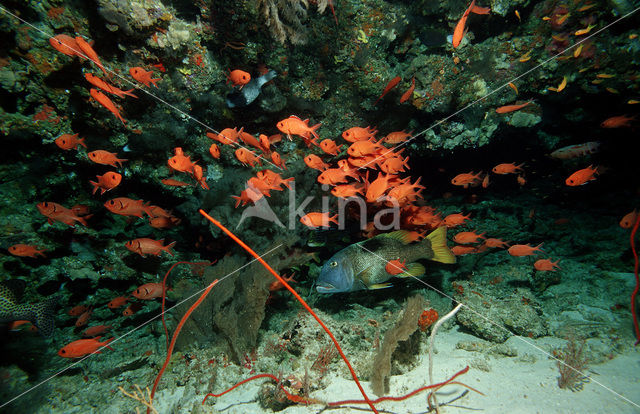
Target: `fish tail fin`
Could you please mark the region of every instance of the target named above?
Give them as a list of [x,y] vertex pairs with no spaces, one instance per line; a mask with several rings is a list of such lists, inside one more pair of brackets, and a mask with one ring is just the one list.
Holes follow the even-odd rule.
[[171,249],[176,243],[176,241],[173,242],[167,245],[162,247],[162,250],[166,251],[168,253],[172,256],[174,255]]
[[48,337],[53,333],[55,326],[54,313],[57,302],[59,298],[54,296],[32,306],[33,319],[31,320],[38,330],[43,336]]
[[[448,264],[452,264],[456,262],[456,257],[447,245],[446,230],[446,226],[438,227],[438,228],[425,237],[422,243],[428,243],[433,253],[433,257],[430,258],[430,260]],[[428,239],[428,242],[424,241]]]
[[321,139],[320,138],[316,131],[316,130],[323,124],[319,123],[315,125],[311,127],[309,132],[317,139]]
[[138,98],[137,95],[136,95],[131,92],[135,90],[135,88],[133,88],[131,89],[126,91],[122,91],[123,94],[134,98]]
[[[77,140],[78,144],[79,144],[86,148],[84,149],[88,148],[86,144],[85,143],[85,139],[84,137]],[[76,135],[78,135],[77,133]]]
[[[108,344],[111,343],[114,339],[115,341],[115,337],[113,337],[102,343],[102,347],[103,346],[113,351],[113,348]],[[100,337],[96,338],[99,340]]]
[[153,82],[153,84],[157,89],[157,85],[156,82],[162,80],[162,78],[151,78],[149,79],[152,84]]
[[91,181],[90,180],[90,185],[91,183],[93,185],[93,189],[92,194],[95,194],[97,191],[99,187],[99,184],[97,182]]

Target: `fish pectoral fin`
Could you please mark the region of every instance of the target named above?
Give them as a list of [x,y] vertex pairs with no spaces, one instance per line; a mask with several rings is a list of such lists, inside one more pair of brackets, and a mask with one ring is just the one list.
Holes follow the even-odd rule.
[[424,275],[426,271],[425,267],[421,264],[416,262],[417,263],[411,263],[407,265],[407,270],[401,273],[396,275],[396,277],[404,278],[405,277],[418,277]]
[[367,284],[371,277],[371,272],[373,268],[373,265],[370,265],[355,275],[355,279],[357,279],[361,280],[366,284]]
[[372,290],[377,289],[382,289],[392,287],[392,284],[387,282],[388,283],[381,283],[368,286],[368,289]]

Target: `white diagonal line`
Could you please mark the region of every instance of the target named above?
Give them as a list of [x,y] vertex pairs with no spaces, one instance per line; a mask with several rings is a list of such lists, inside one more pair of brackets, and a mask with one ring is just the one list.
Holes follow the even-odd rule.
[[[583,376],[584,377],[589,377],[590,381],[597,384],[615,395],[640,409],[640,404],[636,403],[596,380],[562,361],[550,353],[541,348],[535,344],[511,332],[502,325],[495,322],[466,304],[459,301],[440,290],[429,284],[423,280],[411,275],[412,278],[417,281],[443,296],[455,302],[460,304],[471,312],[483,319],[497,328],[504,331],[515,338],[536,349],[542,353]],[[359,244],[355,244],[359,247],[385,263],[390,263],[386,259],[374,252]],[[391,265],[404,272],[404,270],[393,264]]]
[[[0,405],[0,409],[58,376],[96,354],[96,351],[100,351],[107,346],[103,346],[92,353],[84,357],[61,370],[9,400],[1,404]],[[145,326],[156,319],[162,316],[171,310],[198,295],[208,288],[213,282],[204,288],[194,293],[188,297],[175,304],[173,307],[165,309],[165,311],[161,312],[150,319],[134,328],[110,342],[109,346],[119,341],[139,329]],[[242,266],[222,277],[217,282],[221,282],[227,278],[258,260],[254,258],[250,261]],[[283,245],[280,244],[264,253],[260,256],[261,258],[269,254]]]
[[388,154],[409,143],[413,140],[423,135],[437,126],[445,122],[464,111],[509,85],[509,83],[518,80],[545,65],[568,51],[572,50],[591,38],[598,35],[605,30],[616,24],[640,10],[640,7],[637,8],[613,21],[602,28],[583,38],[577,42],[521,74],[500,86],[492,90],[482,97],[468,104],[462,108],[446,117],[434,123],[434,124],[403,142],[381,154],[377,157],[357,169],[364,169],[369,165],[384,157]]
[[[136,89],[145,93],[160,102],[168,106],[182,115],[206,128],[208,130],[213,132],[231,142],[232,145],[236,145],[252,153],[253,151],[221,134],[216,129],[211,127],[161,98],[145,89],[142,89],[138,84],[133,82],[119,74],[105,67],[105,70]],[[17,19],[21,22],[51,39],[55,38],[43,30],[28,22],[16,15],[12,13],[2,6],[0,6],[0,10]],[[92,60],[82,52],[77,50],[72,47],[66,46],[78,55],[83,57],[88,60]],[[262,159],[271,165],[277,168],[281,171],[285,170],[263,157]]]

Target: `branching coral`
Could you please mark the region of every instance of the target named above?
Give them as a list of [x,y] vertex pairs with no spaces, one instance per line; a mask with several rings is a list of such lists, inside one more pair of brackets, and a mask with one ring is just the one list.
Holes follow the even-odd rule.
[[[278,41],[283,44],[288,40],[293,44],[304,44],[307,40],[307,30],[305,26],[309,5],[309,0],[257,0],[258,6],[273,37]],[[318,12],[322,14],[329,4],[330,0],[318,0],[316,3]]]

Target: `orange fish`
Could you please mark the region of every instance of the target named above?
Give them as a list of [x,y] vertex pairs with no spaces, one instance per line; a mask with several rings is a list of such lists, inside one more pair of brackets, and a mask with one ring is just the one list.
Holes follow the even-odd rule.
[[161,80],[161,78],[152,78],[154,72],[150,71],[146,71],[140,67],[132,67],[129,71],[130,75],[137,81],[143,84],[148,87],[150,87],[150,83],[154,83],[153,84],[156,88],[157,86],[156,82]]
[[81,52],[80,48],[77,43],[75,39],[67,35],[63,34],[60,34],[49,38],[50,44],[58,51],[70,57],[81,56],[77,53]]
[[83,218],[78,216],[71,210],[66,208],[59,204],[51,202],[40,202],[36,206],[41,214],[47,217],[49,224],[53,224],[55,221],[59,221],[72,227],[75,227],[75,221],[87,227],[87,223],[85,219],[91,217],[89,216]]
[[143,300],[152,300],[156,298],[162,297],[163,285],[162,283],[156,283],[147,283],[140,286],[135,290],[132,294],[135,298]]
[[631,125],[631,121],[635,119],[635,116],[630,117],[624,116],[626,115],[617,116],[611,117],[607,119],[601,123],[601,127],[605,128],[609,128],[630,127]]
[[205,172],[202,167],[194,163],[193,166],[193,176],[197,182],[201,185],[201,187],[207,190],[211,189],[210,188],[206,182],[206,177],[204,176],[204,172]]
[[456,213],[446,216],[443,220],[443,224],[448,228],[453,228],[457,226],[464,225],[465,221],[470,220],[470,214],[465,216],[461,213]]
[[97,54],[93,49],[89,43],[85,41],[82,37],[77,36],[75,39],[76,43],[80,49],[80,51],[86,56],[81,56],[89,59],[100,68],[107,77],[110,77],[110,75],[102,64]]
[[402,157],[394,157],[384,160],[380,165],[380,169],[384,172],[388,174],[396,174],[400,172],[405,172],[405,168],[408,169],[410,168],[408,164],[409,157],[406,157],[403,161]]
[[36,258],[37,254],[43,257],[46,257],[44,253],[47,249],[43,249],[39,250],[36,246],[24,244],[14,244],[8,248],[9,253],[15,256]]
[[633,227],[638,217],[638,213],[636,209],[633,210],[633,211],[627,214],[623,217],[619,223],[620,227],[625,229],[629,229]]
[[133,302],[123,311],[122,315],[126,317],[127,316],[131,316],[142,308],[142,304],[137,302]]
[[236,157],[242,164],[247,165],[254,167],[255,164],[262,165],[262,162],[260,156],[257,156],[252,152],[243,148],[238,148],[235,152]]
[[149,219],[149,225],[154,228],[161,229],[168,229],[174,227],[179,224],[180,224],[181,220],[175,217],[165,217],[159,216],[161,217],[154,217]]
[[284,161],[278,152],[273,151],[271,154],[271,158],[274,165],[286,170],[287,168]]
[[79,144],[87,149],[87,146],[84,141],[84,138],[78,138],[79,134],[77,133],[73,135],[69,134],[62,134],[54,141],[56,145],[60,148],[64,150],[78,149]]
[[565,181],[566,185],[571,186],[577,186],[585,184],[589,181],[596,179],[595,174],[598,174],[598,167],[592,168],[594,167],[590,166],[589,167],[579,170],[570,175]]
[[[269,285],[269,291],[272,292],[280,290],[284,288],[285,286],[278,280],[276,280]],[[288,283],[293,283],[298,282],[293,279],[295,275],[293,272],[291,276],[282,275],[283,279]]]
[[331,214],[328,212],[321,213],[319,212],[311,212],[300,218],[300,222],[308,227],[312,228],[323,227],[330,227],[330,222],[337,224],[339,224],[337,220],[338,215],[337,214],[332,217],[328,216]]
[[337,155],[339,151],[340,152],[342,145],[338,146],[336,144],[333,140],[329,139],[326,139],[320,142],[320,148],[326,153],[332,155]]
[[315,169],[319,171],[323,171],[329,168],[329,164],[324,163],[320,157],[314,154],[308,154],[304,159],[305,164],[310,168]]
[[347,149],[347,153],[352,157],[360,157],[372,154],[384,148],[382,145],[372,139],[365,141],[358,141],[354,143]]
[[221,155],[219,147],[214,143],[210,145],[209,151],[210,153],[213,158],[218,159],[219,159]]
[[176,187],[191,186],[191,184],[187,183],[177,180],[169,178],[168,178],[160,180],[162,183],[168,186]]
[[76,327],[80,327],[86,325],[92,313],[93,309],[92,307],[89,307],[86,311],[81,314],[76,321],[75,324]]
[[397,86],[400,81],[401,81],[401,77],[397,76],[388,82],[388,83],[385,87],[382,93],[374,103],[373,106],[376,106],[379,101],[390,91]]
[[416,76],[412,77],[411,85],[408,89],[401,97],[399,102],[402,103],[403,103],[409,99],[412,95],[414,91],[415,87],[415,77]]
[[383,142],[387,143],[388,144],[399,144],[406,141],[406,140],[412,136],[412,132],[407,133],[403,130],[404,131],[398,131],[392,132],[388,134],[383,138]]
[[477,234],[474,232],[460,232],[453,237],[453,241],[460,244],[467,244],[476,243],[480,241],[480,239],[485,239],[484,234],[486,233]]
[[168,166],[172,169],[179,172],[193,173],[194,169],[195,163],[191,161],[189,156],[185,156],[183,151],[181,147],[175,147],[174,150],[174,156],[168,159]]
[[369,183],[365,182],[366,188],[365,197],[367,202],[373,203],[378,201],[386,192],[391,186],[391,182],[395,182],[396,177],[391,174],[387,174],[379,173],[377,177],[373,182]]
[[86,339],[82,339],[74,341],[61,348],[58,352],[58,355],[64,358],[78,358],[83,357],[89,354],[97,353],[101,353],[100,349],[103,347],[113,350],[108,344],[116,338],[112,338],[104,342],[99,342],[101,337],[96,338]]
[[378,131],[374,127],[372,128],[368,126],[366,128],[360,127],[354,127],[350,128],[342,133],[342,137],[347,141],[353,143],[360,141],[368,140],[375,137],[375,136]]
[[518,244],[512,246],[507,250],[510,255],[515,256],[525,256],[534,255],[535,252],[542,251],[541,247],[543,243],[541,243],[537,246],[533,247],[528,244],[524,245]]
[[116,309],[125,305],[129,299],[129,297],[119,296],[121,297],[117,297],[110,301],[107,305],[108,308],[112,309]]
[[271,143],[268,137],[264,134],[259,134],[259,146],[261,150],[265,153],[269,153],[270,151]]
[[293,176],[284,180],[279,174],[267,169],[264,170],[257,173],[257,178],[265,182],[274,188],[274,189],[281,190],[280,186],[283,185],[291,190],[289,183],[295,180]]
[[141,218],[144,212],[150,217],[154,216],[148,203],[146,203],[142,200],[135,200],[124,197],[119,197],[107,201],[103,204],[108,210],[115,214],[126,216],[135,216]]
[[235,209],[242,203],[242,207],[250,202],[256,203],[255,202],[263,197],[263,194],[259,191],[251,188],[247,188],[241,192],[240,196],[230,196],[236,200]]
[[172,256],[174,255],[171,249],[175,244],[175,241],[165,246],[164,243],[164,239],[159,240],[155,240],[148,238],[139,238],[137,239],[131,240],[125,243],[125,247],[132,252],[140,254],[143,258],[147,254],[159,256],[163,250]]
[[390,274],[395,276],[402,273],[407,269],[405,264],[406,260],[402,261],[401,263],[399,259],[396,259],[388,261],[385,267],[385,271]]
[[251,80],[251,75],[244,71],[238,69],[231,71],[230,70],[227,76],[227,83],[231,82],[233,87],[239,86],[239,90]]
[[121,98],[125,98],[125,95],[130,96],[137,99],[137,96],[131,92],[135,89],[131,89],[126,91],[121,90],[118,88],[104,81],[100,78],[90,73],[85,73],[85,79],[90,83],[98,88],[103,90],[108,93],[115,95]]
[[86,329],[83,333],[84,338],[85,337],[94,337],[102,334],[108,330],[112,328],[112,326],[98,325]]
[[225,128],[218,134],[211,132],[207,132],[206,134],[208,138],[213,139],[219,142],[224,145],[229,145],[235,143],[237,144],[239,131],[235,128],[231,129],[232,128]]
[[499,239],[493,238],[487,238],[486,240],[485,238],[483,245],[489,248],[507,248],[508,246],[508,242],[505,242]]
[[364,192],[364,184],[360,183],[353,184],[344,184],[338,185],[331,189],[331,193],[336,197],[343,198],[355,197],[357,194],[364,195],[363,190]]
[[71,316],[79,316],[86,312],[86,311],[90,309],[90,307],[86,305],[78,305],[69,310],[68,314]]
[[473,0],[470,5],[465,11],[463,15],[456,25],[453,32],[452,41],[453,48],[457,48],[460,44],[466,32],[466,22],[469,15],[472,12],[476,14],[487,14],[490,12],[490,8],[479,7],[475,5],[475,0]]
[[316,145],[314,139],[321,139],[315,131],[322,125],[319,123],[313,126],[309,126],[308,119],[303,120],[293,114],[288,118],[280,121],[275,125],[279,130],[287,135],[287,137],[291,140],[291,135],[296,135],[308,140],[309,140],[311,136],[315,137],[309,141]]
[[462,186],[467,189],[469,186],[475,186],[479,184],[482,179],[482,171],[475,175],[471,172],[467,173],[460,174],[453,178],[451,181],[452,184],[458,186]]
[[241,128],[239,132],[238,133],[238,137],[247,145],[262,150],[261,142],[257,139],[251,134],[244,131],[242,130],[245,128]]
[[521,167],[525,164],[523,163],[519,165],[515,165],[515,163],[503,163],[496,166],[492,169],[492,172],[503,175],[508,174],[515,174],[523,171]]
[[117,159],[117,153],[113,153],[103,150],[95,150],[87,154],[90,160],[95,163],[105,165],[109,165],[115,167],[122,167],[122,162],[129,160],[125,159]]
[[[417,197],[422,198],[420,192],[426,188],[419,184],[421,177],[419,177],[414,184],[408,181],[398,185],[394,185],[387,195],[389,199],[395,199],[399,205],[403,205],[409,202],[412,202],[416,200]],[[393,206],[393,204],[388,203],[388,205]]]
[[478,248],[475,246],[466,246],[456,245],[451,248],[452,253],[456,256],[460,256],[470,254],[478,253]]
[[121,115],[118,109],[114,103],[105,95],[96,89],[92,88],[91,87],[90,92],[91,97],[111,112],[126,126],[126,121]]
[[549,259],[538,259],[534,264],[535,269],[539,271],[556,271],[556,268],[560,268],[558,267],[559,259],[555,262],[553,262]]
[[101,176],[97,175],[98,182],[90,181],[90,183],[94,186],[92,194],[95,194],[98,189],[101,189],[101,196],[107,191],[111,190],[116,187],[120,184],[122,179],[122,175],[118,173],[114,172],[107,172]]
[[531,103],[531,101],[530,101],[520,104],[507,105],[496,108],[495,112],[499,114],[502,114],[512,112],[519,110],[523,108]]
[[347,181],[346,177],[348,176],[360,181],[360,178],[355,171],[345,171],[341,169],[335,168],[329,168],[321,173],[318,177],[317,181],[322,184],[335,185],[335,184],[346,183]]

